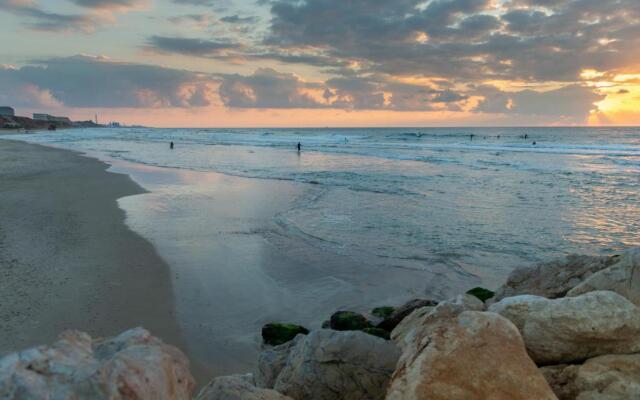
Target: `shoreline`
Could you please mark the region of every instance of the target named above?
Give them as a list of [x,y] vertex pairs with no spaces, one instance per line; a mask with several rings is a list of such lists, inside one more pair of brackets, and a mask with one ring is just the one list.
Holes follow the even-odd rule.
[[135,326],[142,326],[168,343],[184,348],[184,341],[175,317],[174,297],[169,265],[157,254],[152,244],[129,228],[125,222],[125,211],[118,207],[118,199],[146,192],[128,176],[108,171],[108,164],[72,151],[10,140],[0,140],[0,322],[0,354],[52,341],[63,331],[69,329],[86,331],[95,336],[108,337]]

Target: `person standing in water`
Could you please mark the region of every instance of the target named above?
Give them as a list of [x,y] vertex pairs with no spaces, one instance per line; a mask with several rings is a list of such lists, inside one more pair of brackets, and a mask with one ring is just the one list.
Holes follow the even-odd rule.
[[174,149],[174,142],[170,142],[170,149]]
[[297,151],[300,152],[301,150],[301,144],[302,143],[298,142],[297,147]]

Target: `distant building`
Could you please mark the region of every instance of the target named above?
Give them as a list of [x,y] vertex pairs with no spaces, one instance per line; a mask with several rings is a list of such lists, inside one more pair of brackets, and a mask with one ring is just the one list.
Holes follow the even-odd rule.
[[48,114],[36,113],[33,114],[33,119],[35,120],[52,122],[61,123],[66,123],[71,124],[71,120],[67,117],[62,117],[52,116]]
[[6,106],[2,106],[1,108],[0,106],[0,116],[8,116],[12,117],[15,116],[15,110],[11,107]]
[[114,128],[120,128],[121,126],[122,125],[118,122],[110,122],[109,125],[109,127]]

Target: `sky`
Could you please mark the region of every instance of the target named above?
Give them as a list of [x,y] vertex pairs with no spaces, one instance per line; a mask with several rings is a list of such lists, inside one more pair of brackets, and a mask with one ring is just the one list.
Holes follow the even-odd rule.
[[160,127],[439,126],[640,125],[640,0],[103,0],[0,0],[0,105],[14,106],[19,116],[40,112],[86,120],[98,115],[99,120]]

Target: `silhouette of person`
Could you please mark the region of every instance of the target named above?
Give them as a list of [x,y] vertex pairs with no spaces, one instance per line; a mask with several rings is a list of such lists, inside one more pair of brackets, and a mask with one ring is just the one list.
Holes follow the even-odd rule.
[[297,151],[300,152],[301,150],[301,144],[302,143],[298,142],[297,147]]
[[170,149],[174,149],[174,142],[170,142]]

